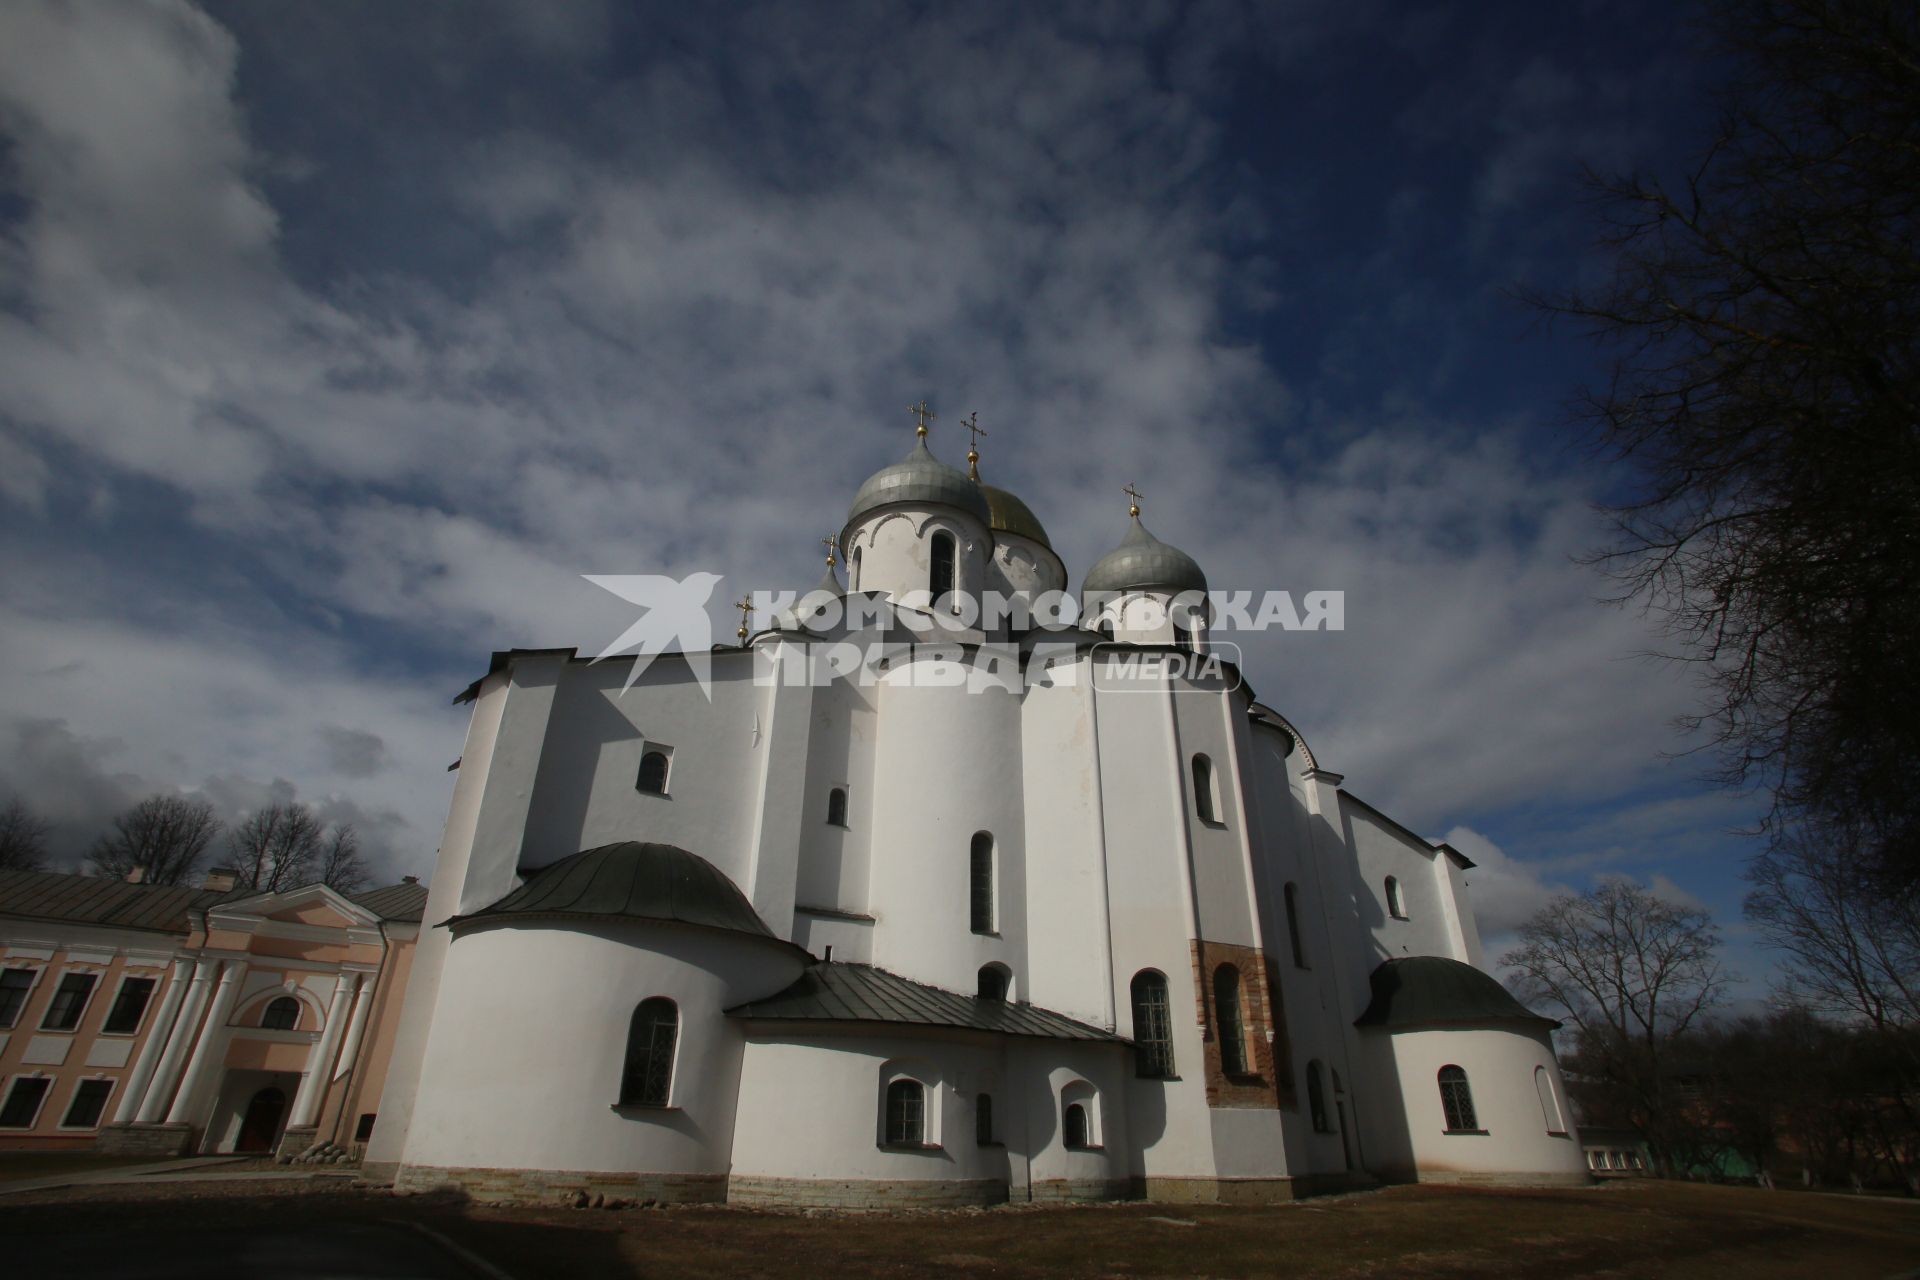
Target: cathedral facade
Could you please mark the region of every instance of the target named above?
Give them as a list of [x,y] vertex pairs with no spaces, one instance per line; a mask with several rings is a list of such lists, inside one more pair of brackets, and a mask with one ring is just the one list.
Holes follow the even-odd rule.
[[[918,446],[859,488],[821,584],[762,628],[709,655],[594,662],[570,650],[500,652],[469,691],[471,723],[367,1163],[405,1190],[454,1185],[484,1199],[583,1194],[668,1201],[867,1206],[1106,1198],[1255,1202],[1383,1180],[1586,1181],[1546,1019],[1526,1011],[1484,970],[1468,889],[1473,863],[1361,802],[1211,645],[1202,568],[1139,522],[1081,581],[1084,622],[982,617],[971,604],[992,594],[1028,601],[1071,585],[1041,523],[1019,499],[935,458]],[[857,672],[829,655],[865,653]]]

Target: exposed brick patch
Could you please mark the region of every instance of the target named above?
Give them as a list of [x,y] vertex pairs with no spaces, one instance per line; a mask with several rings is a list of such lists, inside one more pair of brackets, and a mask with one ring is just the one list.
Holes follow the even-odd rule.
[[411,1193],[455,1187],[481,1203],[561,1201],[581,1196],[664,1203],[720,1203],[726,1199],[726,1174],[663,1174],[487,1168],[461,1168],[402,1165],[394,1179],[394,1189]]
[[1005,1203],[1008,1198],[1008,1184],[997,1180],[857,1180],[805,1179],[735,1175],[729,1181],[726,1198],[730,1205],[876,1209],[895,1208],[960,1207]]
[[[1277,989],[1271,964],[1258,948],[1195,939],[1190,946],[1197,1004],[1203,1011],[1203,1040],[1206,1093],[1209,1106],[1227,1108],[1291,1108],[1296,1106],[1289,1062],[1276,1067],[1276,1045],[1284,1051],[1287,1040],[1283,1014],[1276,1020],[1269,993]],[[1239,972],[1248,1073],[1228,1076],[1221,1067],[1218,1012],[1213,1005],[1214,975],[1224,965],[1231,965]]]

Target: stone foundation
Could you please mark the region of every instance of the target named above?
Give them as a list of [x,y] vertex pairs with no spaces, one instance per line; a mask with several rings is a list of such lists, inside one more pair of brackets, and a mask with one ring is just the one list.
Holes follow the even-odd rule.
[[158,1160],[182,1157],[188,1153],[194,1136],[191,1126],[184,1124],[127,1123],[106,1125],[98,1134],[93,1149],[103,1154],[145,1156]]
[[1585,1187],[1593,1185],[1594,1179],[1590,1173],[1584,1170],[1560,1173],[1539,1172],[1535,1173],[1494,1173],[1422,1170],[1411,1180],[1427,1184],[1512,1188]]
[[1043,1179],[1032,1182],[1029,1191],[1029,1200],[1034,1203],[1100,1202],[1139,1198],[1135,1195],[1130,1179]]
[[998,1180],[858,1180],[806,1179],[736,1175],[728,1182],[726,1199],[729,1204],[758,1207],[790,1206],[868,1209],[962,1207],[1005,1203],[1008,1199],[1008,1184]]
[[317,1127],[289,1127],[283,1133],[274,1151],[274,1158],[280,1163],[288,1163],[314,1145],[317,1139]]
[[1332,1194],[1368,1188],[1378,1184],[1369,1176],[1342,1173],[1276,1177],[1152,1176],[1134,1179],[1132,1193],[1134,1197],[1162,1203],[1242,1205],[1249,1206],[1282,1203],[1317,1195]]
[[546,1202],[569,1200],[581,1195],[617,1200],[678,1204],[687,1203],[721,1203],[727,1199],[727,1177],[723,1174],[654,1174],[607,1171],[562,1171],[488,1168],[453,1168],[401,1165],[393,1179],[395,1190],[407,1192],[455,1189],[482,1203]]

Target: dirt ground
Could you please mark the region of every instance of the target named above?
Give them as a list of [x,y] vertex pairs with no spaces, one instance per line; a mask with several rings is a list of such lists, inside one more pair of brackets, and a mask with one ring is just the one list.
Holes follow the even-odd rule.
[[344,1231],[408,1223],[437,1232],[519,1280],[553,1277],[866,1277],[873,1276],[1322,1277],[1653,1276],[1766,1280],[1771,1277],[1891,1277],[1920,1268],[1920,1203],[1641,1181],[1572,1192],[1412,1187],[1256,1209],[1127,1204],[1064,1208],[1011,1207],[903,1214],[793,1213],[715,1208],[591,1210],[484,1207],[445,1195],[403,1196],[311,1183],[224,1182],[159,1186],[98,1186],[0,1197],[0,1235],[24,1258],[58,1256],[62,1240],[123,1238],[129,1260],[141,1257],[143,1233],[203,1233],[210,1252],[262,1230]]

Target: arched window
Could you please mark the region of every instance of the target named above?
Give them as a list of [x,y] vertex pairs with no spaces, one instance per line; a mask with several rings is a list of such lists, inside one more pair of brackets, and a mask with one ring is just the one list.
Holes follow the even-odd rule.
[[1308,1062],[1307,1077],[1308,1097],[1310,1120],[1315,1132],[1325,1133],[1331,1131],[1322,1075],[1322,1064],[1317,1060]]
[[848,591],[858,591],[860,581],[862,557],[862,550],[856,547],[851,554]]
[[620,1105],[643,1106],[668,1106],[677,1032],[677,1009],[671,1000],[656,997],[641,1001],[631,1016],[619,1099]]
[[931,599],[936,602],[954,589],[955,542],[950,533],[935,533],[931,541],[929,588]]
[[1065,1107],[1063,1115],[1063,1140],[1068,1149],[1085,1149],[1090,1145],[1087,1110],[1083,1104],[1074,1101]]
[[1097,632],[1105,639],[1109,641],[1114,640],[1115,628],[1113,620],[1109,617],[1101,620],[1096,627]]
[[1567,1130],[1550,1073],[1544,1066],[1537,1067],[1534,1074],[1537,1093],[1540,1102],[1547,1133],[1554,1135],[1564,1135]]
[[903,1078],[892,1081],[887,1087],[885,1140],[888,1145],[909,1146],[925,1146],[924,1086],[917,1080]]
[[995,1145],[991,1095],[984,1093],[978,1093],[975,1099],[976,1121],[976,1141],[978,1145],[984,1146]]
[[1302,969],[1309,969],[1299,923],[1296,884],[1289,882],[1284,886],[1283,897],[1293,961],[1296,967]]
[[1003,965],[991,963],[980,968],[977,974],[977,992],[979,1000],[1004,1001],[1008,995],[1011,979],[1010,971]]
[[648,750],[643,755],[636,784],[639,792],[664,795],[666,790],[670,758],[666,752],[659,750]]
[[1478,1132],[1478,1127],[1467,1075],[1458,1065],[1446,1065],[1438,1073],[1438,1081],[1447,1131],[1453,1131]]
[[1157,971],[1145,970],[1135,975],[1131,984],[1137,1075],[1148,1078],[1171,1078],[1174,1074],[1169,985],[1165,976]]
[[1389,914],[1395,919],[1406,919],[1407,917],[1400,883],[1395,876],[1387,876],[1384,883],[1386,901]]
[[995,931],[995,854],[993,837],[988,832],[977,832],[972,839],[970,857],[970,912],[972,933],[991,934]]
[[275,999],[268,1004],[262,1014],[260,1025],[263,1029],[286,1030],[296,1029],[299,1021],[300,1009],[299,1001],[291,996],[283,996]]
[[845,789],[836,787],[830,790],[826,820],[829,824],[843,827],[847,826],[847,793]]
[[1248,1069],[1245,1044],[1244,1023],[1241,1006],[1241,984],[1239,971],[1233,965],[1221,965],[1214,971],[1213,988],[1222,1073],[1229,1075],[1245,1075]]
[[1203,754],[1196,754],[1192,759],[1192,768],[1195,810],[1201,821],[1208,823],[1218,823],[1218,806],[1216,802],[1214,771],[1210,758]]

